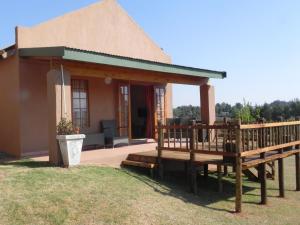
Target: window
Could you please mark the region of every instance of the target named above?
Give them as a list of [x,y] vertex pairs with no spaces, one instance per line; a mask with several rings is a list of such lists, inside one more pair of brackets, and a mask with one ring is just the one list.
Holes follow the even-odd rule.
[[157,122],[161,122],[163,125],[165,122],[165,88],[163,87],[155,87],[155,105],[157,116]]
[[129,85],[125,84],[120,84],[119,87],[119,130],[120,136],[128,136],[128,132],[129,116]]
[[73,126],[81,128],[85,128],[89,126],[89,113],[88,92],[88,81],[86,80],[79,80],[75,79],[71,81],[72,93],[72,114]]

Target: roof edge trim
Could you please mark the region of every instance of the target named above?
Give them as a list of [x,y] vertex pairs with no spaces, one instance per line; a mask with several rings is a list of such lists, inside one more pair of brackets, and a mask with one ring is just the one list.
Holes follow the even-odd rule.
[[22,57],[60,57],[66,60],[76,61],[99,64],[106,65],[129,68],[151,71],[174,74],[193,76],[200,77],[222,79],[227,77],[226,71],[216,71],[178,65],[151,61],[140,59],[133,58],[114,55],[103,53],[96,52],[65,47],[46,47],[44,48],[25,48],[19,49],[19,55]]

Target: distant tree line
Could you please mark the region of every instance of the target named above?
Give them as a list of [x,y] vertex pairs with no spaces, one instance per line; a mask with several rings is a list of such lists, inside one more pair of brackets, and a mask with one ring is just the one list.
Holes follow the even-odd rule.
[[173,116],[179,118],[190,118],[200,120],[201,118],[200,112],[200,108],[199,106],[195,106],[190,105],[186,106],[180,106],[173,109]]
[[[266,103],[262,105],[253,105],[245,101],[242,103],[236,103],[235,105],[231,105],[227,103],[220,103],[216,104],[216,114],[218,118],[225,118],[223,117],[232,118],[241,118],[245,122],[253,122],[259,120],[263,118],[267,121],[273,121],[292,120],[300,117],[300,99],[296,99],[291,101],[280,101],[278,100],[271,103]],[[194,106],[188,105],[190,106],[181,106],[174,109],[174,117],[179,117],[190,118],[201,119],[200,111],[200,107]]]

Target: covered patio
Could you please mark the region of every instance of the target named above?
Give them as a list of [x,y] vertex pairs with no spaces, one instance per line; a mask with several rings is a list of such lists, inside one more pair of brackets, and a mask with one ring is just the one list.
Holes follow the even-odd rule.
[[[133,154],[137,154],[150,152],[157,148],[157,144],[153,141],[149,141],[148,143],[131,145],[129,146],[123,146],[113,149],[112,148],[108,149],[98,149],[86,151],[83,151],[81,155],[81,165],[94,165],[99,166],[120,168],[121,165],[123,161],[127,159],[128,155]],[[49,160],[49,156],[36,156],[32,158],[35,161],[44,162],[48,162]]]
[[[209,125],[214,124],[215,120],[215,102],[214,87],[207,83],[212,78],[221,79],[226,77],[226,72],[215,71],[137,59],[64,47],[48,47],[46,48],[25,48],[18,50],[23,63],[38,63],[48,64],[47,81],[47,95],[48,145],[49,161],[57,165],[61,161],[56,139],[56,126],[62,118],[71,119],[76,126],[80,127],[82,133],[88,134],[99,133],[99,124],[103,119],[115,120],[117,125],[117,132],[119,136],[127,136],[131,142],[134,138],[157,139],[155,128],[159,122],[165,124],[167,119],[172,117],[172,83],[199,86],[202,122]],[[134,105],[140,100],[133,98],[143,94],[147,97],[134,109]],[[145,117],[144,121],[138,124],[138,117]],[[147,148],[145,144],[138,147],[142,151]],[[155,146],[151,146],[151,150],[155,150]],[[128,148],[136,149],[135,145]],[[86,91],[82,97],[82,90]]]

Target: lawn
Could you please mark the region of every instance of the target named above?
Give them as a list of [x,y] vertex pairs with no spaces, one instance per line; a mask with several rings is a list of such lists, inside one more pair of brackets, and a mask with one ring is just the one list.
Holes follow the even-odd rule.
[[234,207],[234,191],[231,177],[226,178],[224,187],[226,195],[217,194],[217,180],[212,173],[203,187],[202,185],[198,196],[188,193],[185,183],[176,178],[169,178],[162,183],[152,180],[145,174],[122,169],[104,168],[92,166],[85,166],[69,169],[49,167],[46,163],[40,163],[26,160],[22,161],[0,164],[0,224],[6,225],[29,224],[142,224],[249,224],[289,224],[293,225],[300,224],[300,193],[295,192],[294,158],[285,160],[286,181],[286,199],[278,198],[278,188],[277,181],[268,181],[268,206],[257,205],[260,199],[259,185],[245,180],[244,184],[243,213],[238,215],[233,213]]

